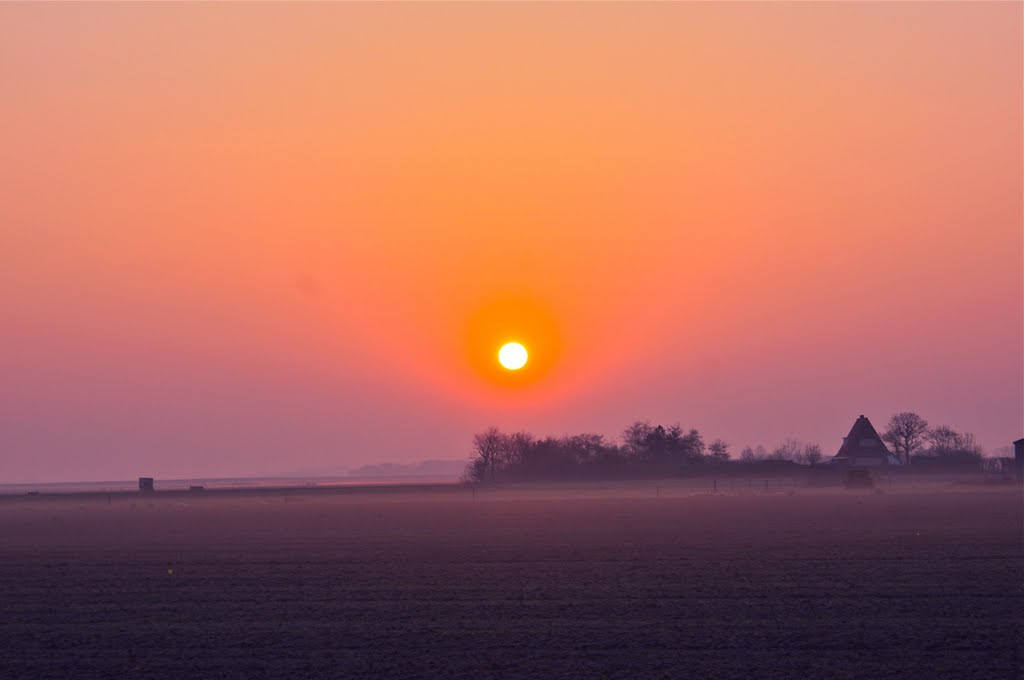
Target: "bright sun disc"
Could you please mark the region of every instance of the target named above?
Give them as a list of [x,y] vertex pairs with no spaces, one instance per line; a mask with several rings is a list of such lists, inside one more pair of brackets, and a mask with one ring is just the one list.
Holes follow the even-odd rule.
[[517,370],[523,367],[527,363],[528,355],[526,348],[522,344],[515,342],[510,342],[501,347],[498,354],[498,358],[501,365],[508,370]]

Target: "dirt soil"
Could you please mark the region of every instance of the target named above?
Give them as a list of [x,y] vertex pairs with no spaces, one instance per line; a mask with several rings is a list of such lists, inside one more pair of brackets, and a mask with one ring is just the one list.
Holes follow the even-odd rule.
[[731,678],[1021,678],[1024,612],[1021,493],[1018,487],[951,486],[926,490],[843,491],[834,489],[712,494],[667,486],[610,487],[554,486],[475,491],[459,488],[264,491],[7,497],[0,501],[0,678],[112,678]]

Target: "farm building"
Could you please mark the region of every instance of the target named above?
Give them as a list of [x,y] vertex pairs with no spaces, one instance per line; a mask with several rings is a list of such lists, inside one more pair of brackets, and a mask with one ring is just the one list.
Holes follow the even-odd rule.
[[1014,448],[1014,463],[1016,476],[1016,480],[1024,482],[1024,437],[1013,442]]
[[844,437],[842,446],[829,463],[851,467],[858,467],[900,465],[898,458],[890,452],[867,417],[860,415],[853,425],[848,435]]

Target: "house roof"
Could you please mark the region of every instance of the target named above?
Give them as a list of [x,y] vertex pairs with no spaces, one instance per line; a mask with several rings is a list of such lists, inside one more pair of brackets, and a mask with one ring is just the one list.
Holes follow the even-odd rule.
[[860,415],[853,425],[848,435],[844,438],[843,443],[836,455],[837,458],[868,458],[872,457],[887,458],[890,454],[885,444],[867,417]]

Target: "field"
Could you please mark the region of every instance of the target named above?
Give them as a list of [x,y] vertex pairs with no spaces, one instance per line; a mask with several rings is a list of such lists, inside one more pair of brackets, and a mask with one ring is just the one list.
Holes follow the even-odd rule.
[[871,492],[832,489],[761,492],[736,488],[716,495],[680,487],[638,484],[623,487],[551,486],[479,491],[444,487],[2,497],[0,502],[0,678],[22,678],[574,678],[1020,678],[1024,606],[1020,488],[957,485]]

